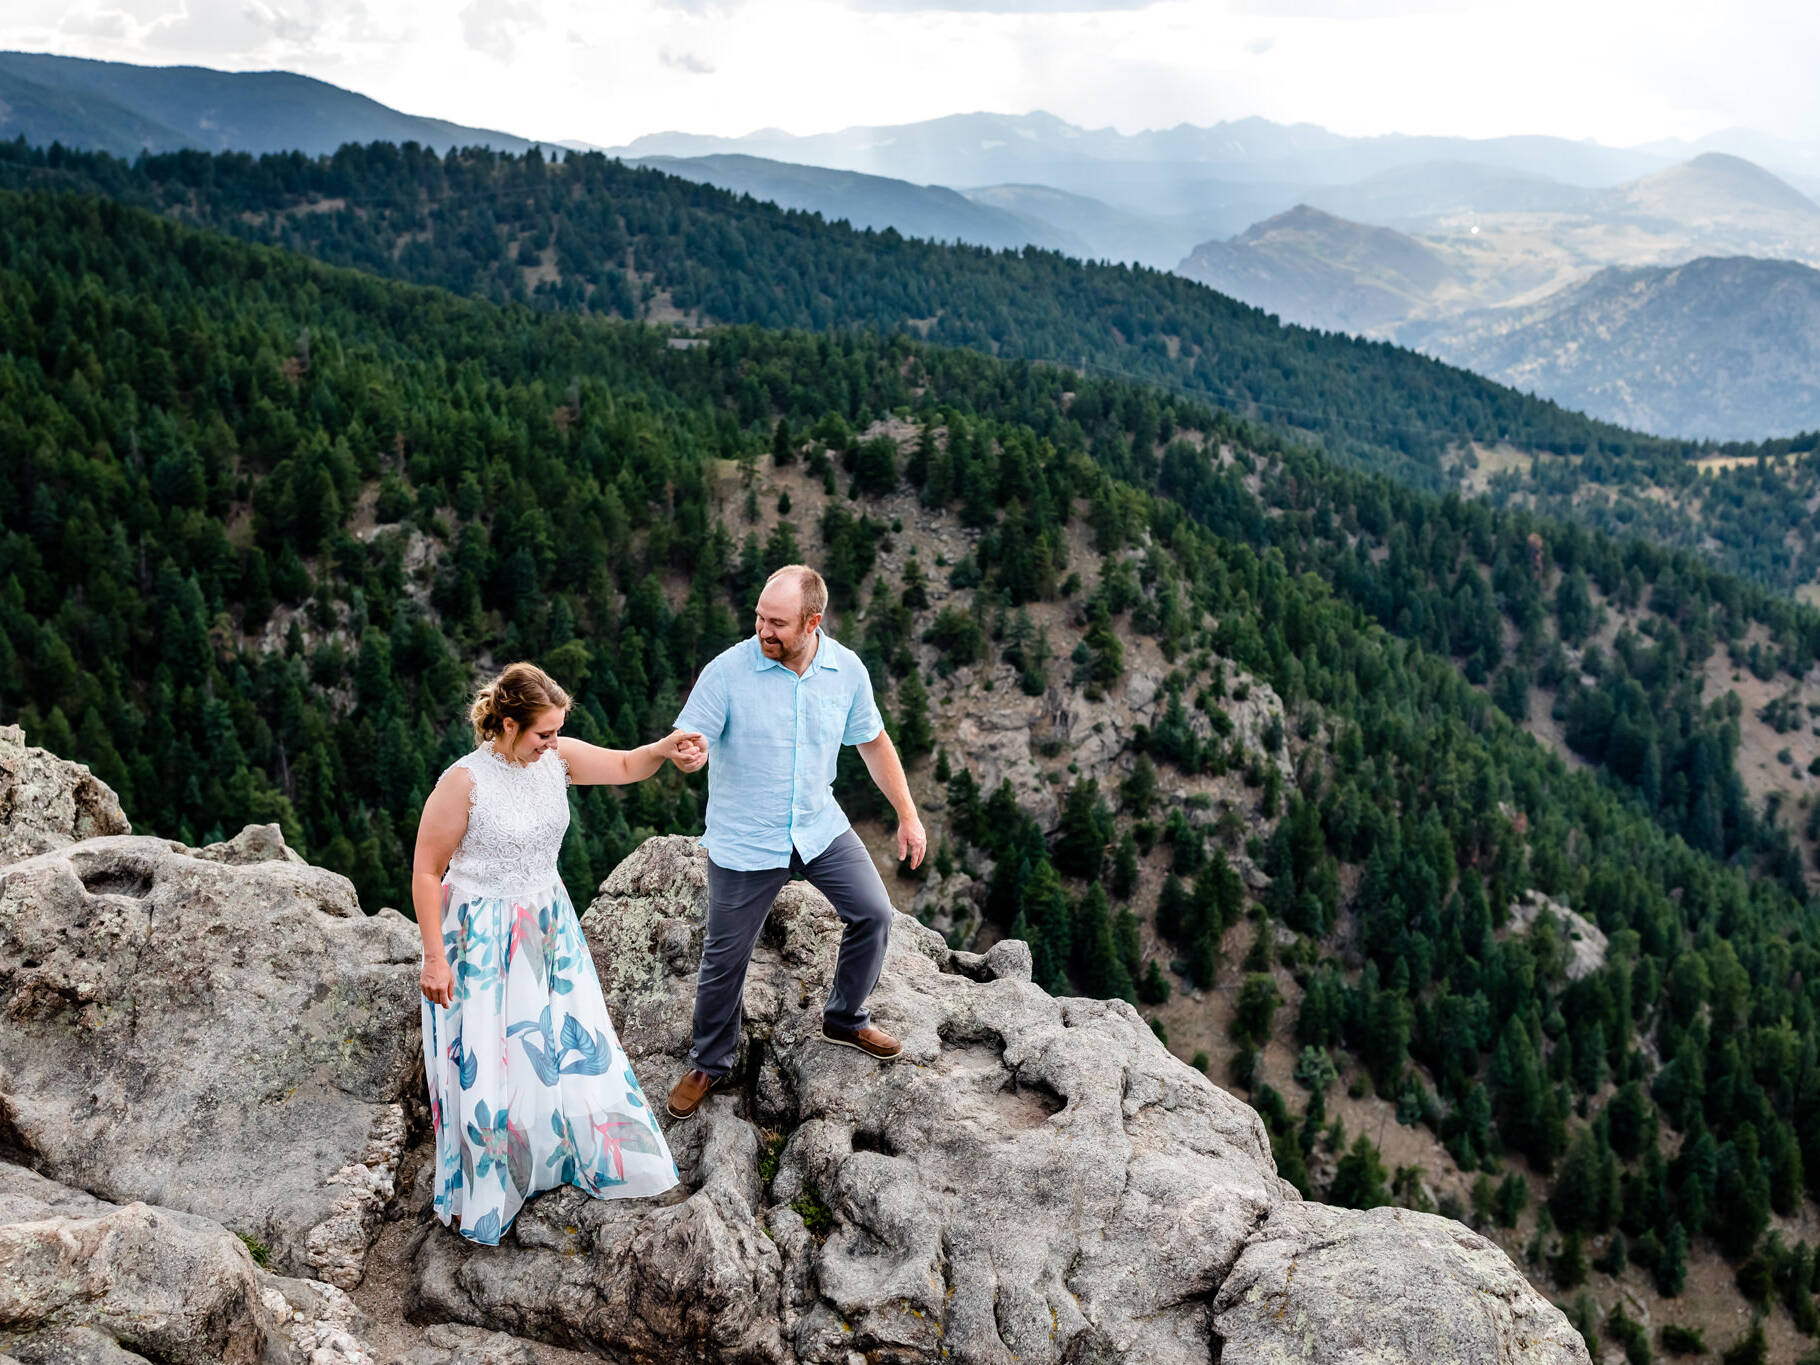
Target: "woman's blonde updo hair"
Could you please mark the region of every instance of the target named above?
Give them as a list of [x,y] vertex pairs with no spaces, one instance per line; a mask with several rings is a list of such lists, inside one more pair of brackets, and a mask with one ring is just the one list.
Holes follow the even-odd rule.
[[470,709],[470,717],[477,743],[483,744],[502,737],[504,733],[503,722],[510,717],[522,730],[546,709],[555,708],[566,711],[572,703],[565,690],[536,665],[522,661],[511,664],[477,692]]

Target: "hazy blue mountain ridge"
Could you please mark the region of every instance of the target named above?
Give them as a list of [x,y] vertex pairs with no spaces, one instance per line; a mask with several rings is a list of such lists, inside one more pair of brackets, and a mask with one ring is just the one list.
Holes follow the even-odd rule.
[[1662,435],[1693,438],[1780,437],[1820,428],[1820,271],[1796,262],[1738,257],[1706,257],[1673,267],[1611,268],[1525,308],[1481,311],[1404,330],[1402,339],[1455,364],[1613,422]]
[[46,145],[54,141],[132,156],[142,148],[158,152],[188,149],[330,153],[348,142],[415,141],[431,147],[482,146],[520,153],[537,143],[521,136],[405,114],[369,98],[313,78],[282,71],[234,73],[192,66],[148,67],[43,54],[0,52],[0,102],[6,106],[0,136]]
[[776,161],[745,155],[714,155],[702,157],[647,157],[634,163],[793,209],[820,213],[828,222],[844,220],[856,228],[893,228],[904,235],[939,241],[959,241],[996,248],[1016,248],[1032,244],[1081,256],[1093,254],[1085,242],[1051,224],[937,185],[915,185],[903,180]]

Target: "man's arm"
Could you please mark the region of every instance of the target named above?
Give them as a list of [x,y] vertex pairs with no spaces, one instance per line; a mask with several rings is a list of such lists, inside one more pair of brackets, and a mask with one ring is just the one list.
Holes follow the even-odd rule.
[[724,679],[717,659],[703,669],[674,723],[677,730],[690,733],[705,745],[718,741],[726,729],[728,718],[728,705]]
[[899,817],[898,854],[900,861],[907,858],[912,869],[921,865],[926,849],[926,834],[909,791],[906,774],[894,745],[888,734],[881,728],[873,739],[855,746],[864,760],[872,779],[893,807]]

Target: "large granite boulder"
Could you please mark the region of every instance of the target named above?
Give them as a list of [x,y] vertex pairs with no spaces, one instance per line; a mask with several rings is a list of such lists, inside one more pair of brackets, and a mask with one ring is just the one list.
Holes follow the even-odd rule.
[[199,853],[146,836],[93,838],[0,868],[0,1144],[50,1176],[122,1203],[139,1200],[206,1216],[268,1247],[273,1268],[350,1288],[357,1280],[406,1138],[406,1106],[422,1087],[417,1020],[420,942],[413,926],[393,910],[365,917],[346,879],[298,861],[269,826]]
[[0,1348],[23,1365],[131,1365],[152,1360],[176,1365],[375,1365],[376,1357],[356,1333],[364,1326],[361,1313],[343,1292],[316,1281],[286,1280],[259,1269],[242,1240],[208,1218],[138,1202],[119,1207],[10,1163],[0,1163]]
[[1222,1360],[1281,1365],[1317,1360],[1342,1365],[1376,1365],[1383,1361],[1529,1361],[1566,1364],[1588,1358],[1583,1339],[1558,1311],[1537,1293],[1500,1248],[1455,1221],[1395,1207],[1361,1212],[1296,1201],[1278,1207],[1250,1241],[1214,1301],[1214,1329],[1225,1342]]
[[20,726],[0,724],[0,866],[90,837],[131,833],[131,829],[114,792],[84,765],[63,760],[43,749],[27,746]]
[[[1257,1114],[1170,1055],[1125,1003],[1053,998],[1032,984],[1026,945],[1005,941],[984,956],[950,951],[938,935],[898,915],[873,1013],[905,1043],[902,1059],[887,1064],[822,1041],[818,1026],[840,930],[830,906],[803,883],[780,894],[747,980],[745,1042],[731,1085],[669,1133],[685,1186],[662,1201],[598,1202],[567,1189],[532,1201],[501,1248],[475,1248],[432,1226],[415,1257],[414,1311],[428,1321],[452,1319],[643,1362],[1069,1362],[1343,1361],[1405,1359],[1404,1346],[1449,1337],[1459,1348],[1436,1359],[1585,1362],[1578,1336],[1493,1247],[1451,1223],[1388,1210],[1367,1214],[1304,1205],[1276,1174]],[[705,860],[692,839],[649,840],[610,876],[582,920],[619,1030],[647,1092],[658,1098],[684,1068],[705,901]],[[1294,1337],[1271,1337],[1287,1262],[1306,1259],[1321,1289],[1293,1293]],[[1405,1293],[1419,1329],[1396,1311]]]

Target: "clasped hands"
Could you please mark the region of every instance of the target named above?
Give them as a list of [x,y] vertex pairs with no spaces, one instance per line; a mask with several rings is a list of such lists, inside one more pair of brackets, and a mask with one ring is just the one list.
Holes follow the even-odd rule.
[[685,732],[679,730],[654,743],[653,748],[660,758],[671,762],[682,772],[691,773],[700,769],[708,761],[708,752],[702,734],[694,732]]

